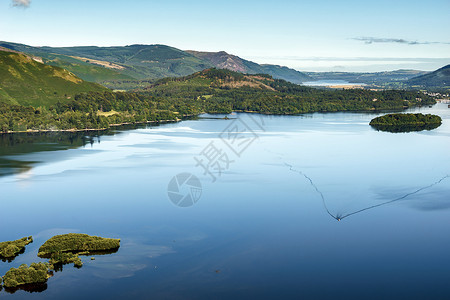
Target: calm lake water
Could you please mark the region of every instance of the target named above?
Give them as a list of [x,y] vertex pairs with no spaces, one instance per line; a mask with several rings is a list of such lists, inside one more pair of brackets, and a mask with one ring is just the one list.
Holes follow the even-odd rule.
[[312,81],[304,82],[301,84],[308,86],[333,86],[356,86],[354,85],[363,86],[367,84],[362,83],[351,83],[347,81],[343,80],[318,80],[316,81]]
[[[378,114],[358,113],[309,114],[300,116],[265,116],[242,114],[230,115],[231,120],[206,118],[131,130],[114,130],[105,135],[85,134],[10,135],[1,137],[0,156],[0,242],[32,235],[35,241],[12,262],[0,262],[0,273],[24,263],[46,261],[37,257],[38,247],[53,235],[74,232],[122,239],[118,253],[99,256],[94,260],[83,256],[84,265],[80,270],[69,265],[49,279],[45,291],[32,293],[20,290],[12,294],[1,290],[0,299],[332,299],[446,299],[450,294],[450,178],[444,177],[450,174],[450,110],[445,103],[414,110],[439,114],[444,120],[442,126],[432,131],[394,134],[374,131],[367,123]],[[181,208],[173,204],[168,197],[168,183],[179,173],[191,173],[199,178],[202,188],[194,190],[199,202],[190,207]],[[214,170],[215,183],[196,161],[213,154],[214,150],[220,151],[221,174]],[[235,127],[245,132],[245,138],[233,140]],[[191,191],[184,186],[178,192],[182,194]]]

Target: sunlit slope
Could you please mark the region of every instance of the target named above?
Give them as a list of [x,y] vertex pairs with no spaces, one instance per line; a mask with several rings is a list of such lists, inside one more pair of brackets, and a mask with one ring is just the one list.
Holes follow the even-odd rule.
[[69,99],[79,93],[93,91],[102,91],[107,89],[97,84],[84,81],[70,72],[64,69],[44,64],[36,61],[32,58],[23,54],[10,52],[0,51],[0,101],[10,103],[36,106],[47,106],[60,100]]

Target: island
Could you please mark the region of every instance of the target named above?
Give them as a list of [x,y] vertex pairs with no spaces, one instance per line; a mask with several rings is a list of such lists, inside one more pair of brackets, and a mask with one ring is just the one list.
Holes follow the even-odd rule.
[[0,258],[4,261],[9,260],[7,261],[12,261],[15,257],[24,252],[25,248],[25,246],[33,242],[33,240],[31,236],[30,237],[26,237],[13,241],[0,242]]
[[75,267],[80,268],[83,264],[78,255],[85,255],[109,253],[115,252],[120,246],[120,239],[105,238],[84,234],[68,233],[70,234],[59,235],[55,236],[48,240],[39,248],[38,257],[43,258],[49,258],[49,268],[56,271],[62,270],[62,265],[70,263],[73,263]]
[[438,127],[442,124],[442,120],[439,116],[430,114],[412,113],[408,113],[404,114],[400,113],[395,113],[393,114],[389,114],[377,117],[371,120],[370,125],[377,130],[397,133],[398,132],[410,132],[415,131],[430,130],[434,129]]
[[[33,263],[29,266],[24,264],[17,268],[12,268],[2,277],[0,277],[0,287],[3,286],[13,292],[19,288],[32,285],[40,285],[45,284],[52,275],[54,271],[61,271],[64,264],[73,263],[75,267],[80,268],[83,264],[79,256],[80,255],[110,254],[116,252],[120,246],[120,239],[106,238],[84,234],[70,233],[55,236],[46,241],[39,249],[38,253],[38,257],[43,258],[48,258],[50,262],[42,263]],[[18,240],[0,243],[0,253],[5,257],[13,257],[24,250],[25,246],[33,241],[32,236]]]
[[14,288],[21,285],[45,283],[51,276],[48,269],[48,264],[44,263],[32,263],[29,268],[25,263],[18,268],[11,268],[3,277],[3,283],[6,288]]

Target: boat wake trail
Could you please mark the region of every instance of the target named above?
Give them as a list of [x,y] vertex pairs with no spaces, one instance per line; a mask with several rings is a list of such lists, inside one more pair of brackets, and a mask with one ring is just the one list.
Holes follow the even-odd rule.
[[314,183],[312,179],[301,171],[294,169],[293,166],[285,162],[284,164],[290,168],[290,171],[294,172],[299,174],[305,178],[310,182],[310,184],[320,196],[322,200],[323,205],[327,213],[333,218],[339,221],[340,221],[340,218],[337,216],[331,213],[326,204],[326,202],[325,198],[323,194],[317,187]]
[[[316,185],[312,179],[306,174],[301,171],[302,170],[295,169],[293,165],[286,162],[283,162],[285,166],[289,167],[289,170],[298,174],[305,178],[319,195],[322,201],[323,206],[328,215],[334,219],[340,221],[348,217],[379,207],[393,203],[399,201],[407,199],[409,197],[431,188],[441,183],[450,177],[450,175],[443,176],[443,177],[431,184],[420,188],[395,199],[386,201],[382,203],[370,206],[345,214],[335,214],[330,211],[327,205],[327,202],[323,194]],[[274,154],[277,154],[281,160],[282,158],[281,154],[276,153]]]
[[448,174],[437,181],[427,186],[420,188],[413,192],[404,195],[395,199],[391,200],[375,205],[364,208],[347,214],[340,217],[341,220],[345,218],[367,210],[373,209],[378,207],[392,203],[403,200],[410,196],[414,195],[422,191],[433,187],[439,184],[443,181],[450,177]]

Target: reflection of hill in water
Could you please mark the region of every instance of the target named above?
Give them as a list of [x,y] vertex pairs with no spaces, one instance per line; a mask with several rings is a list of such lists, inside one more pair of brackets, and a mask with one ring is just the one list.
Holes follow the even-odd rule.
[[17,156],[26,154],[51,151],[65,150],[77,148],[85,145],[89,143],[100,142],[100,135],[108,134],[108,132],[58,132],[36,133],[26,133],[4,134],[0,134],[0,176],[15,174],[29,170],[36,161],[17,160]]
[[[36,161],[18,159],[19,155],[43,152],[75,149],[89,144],[100,143],[101,136],[111,136],[119,133],[124,130],[127,130],[159,126],[159,124],[127,124],[105,130],[80,132],[54,132],[28,133],[0,134],[0,177],[25,172],[31,169],[33,164],[40,162]],[[193,118],[185,118],[188,119],[195,119]]]

